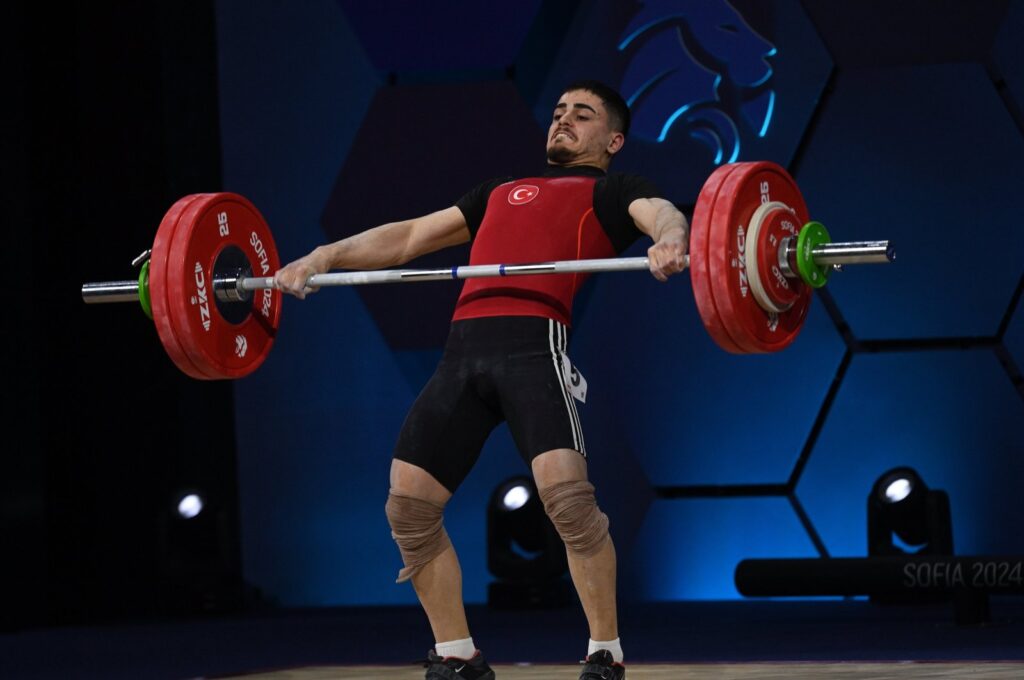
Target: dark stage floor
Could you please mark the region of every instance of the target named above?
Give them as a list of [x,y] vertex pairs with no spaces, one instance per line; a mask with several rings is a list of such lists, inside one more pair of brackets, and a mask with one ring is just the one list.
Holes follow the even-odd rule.
[[[285,611],[214,619],[166,621],[77,628],[36,629],[0,636],[0,678],[39,678],[170,679],[212,677],[308,666],[335,666],[396,664],[420,660],[433,642],[421,611],[403,606]],[[880,607],[864,601],[765,601],[664,603],[623,606],[621,614],[622,639],[629,663],[707,663],[767,661],[968,661],[979,660],[1024,661],[1024,598],[992,598],[992,624],[970,628],[954,625],[951,605]],[[474,639],[494,663],[573,664],[584,654],[587,634],[582,613],[576,609],[533,612],[492,611],[484,607],[470,607],[469,614]]]

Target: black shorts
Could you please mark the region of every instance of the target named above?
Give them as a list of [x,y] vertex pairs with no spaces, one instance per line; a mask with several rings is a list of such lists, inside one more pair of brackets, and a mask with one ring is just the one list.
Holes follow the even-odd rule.
[[537,455],[553,449],[573,449],[586,456],[582,431],[574,401],[565,384],[560,362],[568,341],[566,327],[557,321],[539,317],[486,317],[453,322],[440,364],[415,402],[404,423],[395,449],[395,457],[425,469],[453,493],[473,467],[488,436],[499,423],[506,421],[522,457],[529,465]]

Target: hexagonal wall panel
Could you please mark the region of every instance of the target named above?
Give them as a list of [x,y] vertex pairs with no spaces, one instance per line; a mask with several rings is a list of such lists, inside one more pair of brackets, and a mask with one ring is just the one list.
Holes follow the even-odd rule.
[[248,195],[268,220],[283,262],[287,262],[323,242],[323,235],[316,227],[316,213],[331,189],[334,172],[348,151],[380,81],[339,8],[332,0],[314,0],[294,9],[276,4],[227,1],[217,3],[219,70],[219,100],[225,189]]
[[655,496],[651,483],[631,446],[619,415],[622,407],[622,395],[609,389],[589,393],[585,404],[577,403],[585,438],[588,457],[588,477],[594,484],[599,505],[611,520],[611,531],[618,547],[625,549],[633,543]]
[[962,62],[983,59],[987,53],[1005,12],[1006,2],[950,2],[937,6],[933,0],[904,0],[895,4],[884,0],[837,0],[828,2],[802,3],[840,69],[888,65]]
[[[491,177],[510,175],[528,176],[544,170],[544,133],[535,123],[513,84],[508,81],[443,85],[420,85],[385,87],[378,91],[336,181],[321,218],[324,231],[332,241],[380,224],[416,217],[452,206],[468,190]],[[362,286],[357,289],[391,347],[399,350],[442,346],[461,284],[437,282],[380,286]],[[465,264],[468,260],[468,247],[462,246],[426,256],[409,264],[414,267],[438,267]]]
[[[373,560],[348,560],[352,540],[373,556],[395,553],[383,512],[391,447],[405,411],[414,397],[357,296],[350,291],[326,291],[303,302],[285,299],[283,319],[272,354],[258,372],[235,383],[234,397],[242,539],[245,579],[282,605],[309,606],[364,602],[410,602],[410,594],[390,585]],[[298,257],[325,240],[318,224],[320,210],[379,81],[337,5],[330,0],[288,3],[216,2],[224,188],[247,195],[270,222],[282,260]]]
[[929,487],[948,491],[950,497],[954,528],[954,543],[958,554],[1020,554],[1024,549],[1024,502],[1018,488],[1024,473],[1024,438],[1020,424],[1024,415],[1024,405],[991,351],[942,351],[855,356],[796,491],[832,556],[862,556],[866,554],[866,498],[876,479],[887,470],[904,464],[915,468]]
[[742,14],[725,0],[654,1],[626,3],[603,0],[582,5],[533,108],[538,121],[546,122],[564,86],[580,78],[598,78],[619,89],[630,104],[634,122],[630,138],[614,164],[617,170],[644,174],[657,183],[671,200],[692,204],[705,179],[719,164],[735,160],[770,159],[786,164],[790,160],[831,71],[831,60],[797,2],[772,3],[770,11],[755,3],[747,3]]
[[509,6],[497,8],[487,3],[422,3],[393,0],[366,2],[355,0],[338,0],[375,66],[384,71],[435,71],[449,69],[473,69],[502,68],[511,65],[541,4],[541,0],[525,0]]
[[[618,407],[607,416],[615,419],[653,486],[720,484],[781,483],[788,480],[846,348],[823,308],[814,302],[803,330],[791,347],[779,354],[736,356],[721,350],[709,337],[698,314],[687,272],[662,285],[647,274],[607,274],[596,276],[584,310],[579,313],[571,347],[572,357],[588,380],[590,396],[610,392]],[[627,254],[643,255],[650,241],[646,238]]]
[[698,599],[715,600],[740,598],[734,584],[734,570],[739,561],[749,558],[793,557],[817,557],[814,549],[787,498],[757,498],[662,500],[654,503],[632,549],[620,557],[622,577],[621,598],[642,601]]
[[992,50],[992,57],[1000,75],[1004,78],[1019,111],[1024,111],[1024,3],[1010,2]]
[[[797,178],[803,189],[812,217],[825,223],[835,240],[892,239],[898,253],[895,265],[850,267],[829,286],[857,338],[899,338],[994,335],[1020,273],[1019,254],[1024,251],[1024,230],[1007,227],[1019,222],[1019,178],[1024,176],[1024,142],[982,67],[976,63],[842,72],[807,147]],[[980,244],[987,236],[995,240],[991,247]]]

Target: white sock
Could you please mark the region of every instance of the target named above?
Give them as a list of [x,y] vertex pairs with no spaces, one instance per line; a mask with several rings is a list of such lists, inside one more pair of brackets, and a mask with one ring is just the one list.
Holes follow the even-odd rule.
[[609,641],[596,641],[590,638],[588,646],[588,656],[589,656],[602,649],[610,651],[615,662],[622,663],[624,657],[619,638]]
[[435,653],[442,658],[453,657],[467,660],[472,658],[475,654],[476,648],[471,637],[469,638],[435,644]]

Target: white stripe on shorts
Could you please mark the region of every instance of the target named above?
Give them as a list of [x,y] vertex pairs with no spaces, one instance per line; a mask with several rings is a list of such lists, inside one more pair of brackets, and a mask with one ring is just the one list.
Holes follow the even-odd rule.
[[566,385],[561,363],[561,354],[565,351],[567,334],[564,325],[552,319],[549,319],[549,343],[558,382],[561,386],[574,441],[574,448],[586,457],[586,453],[582,429],[576,409],[575,402]]

